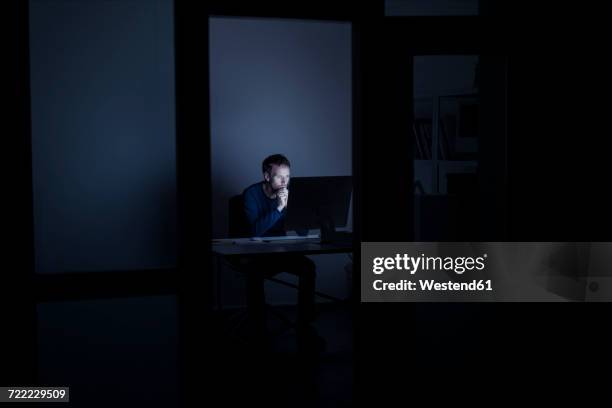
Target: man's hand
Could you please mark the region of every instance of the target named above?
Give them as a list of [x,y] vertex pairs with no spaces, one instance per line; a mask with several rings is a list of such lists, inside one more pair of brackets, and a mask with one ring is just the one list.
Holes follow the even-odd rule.
[[283,188],[278,191],[277,195],[278,203],[278,208],[277,206],[278,211],[282,211],[283,209],[287,207],[288,201],[289,192],[287,188]]

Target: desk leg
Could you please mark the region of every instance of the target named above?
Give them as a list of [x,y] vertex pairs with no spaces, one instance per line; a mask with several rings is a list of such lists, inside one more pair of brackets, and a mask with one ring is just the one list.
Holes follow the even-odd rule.
[[257,343],[263,342],[266,331],[266,311],[264,285],[264,279],[260,271],[251,269],[246,271],[247,307],[252,325],[253,325],[251,333]]
[[218,256],[215,258],[216,264],[216,299],[217,311],[221,311],[222,309],[221,294],[221,280],[223,264],[223,260],[222,257]]

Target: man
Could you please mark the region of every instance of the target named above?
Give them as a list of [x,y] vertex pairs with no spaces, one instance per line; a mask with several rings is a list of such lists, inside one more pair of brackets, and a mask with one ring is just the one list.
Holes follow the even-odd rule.
[[[265,300],[263,282],[264,278],[271,277],[281,272],[287,272],[298,276],[298,345],[302,349],[315,345],[318,349],[322,348],[322,341],[316,334],[310,324],[314,318],[315,266],[314,262],[305,256],[296,254],[279,253],[269,256],[261,256],[243,259],[242,266],[247,269],[247,302],[260,328],[265,328]],[[280,153],[266,157],[262,164],[263,181],[253,184],[243,191],[244,213],[250,227],[251,235],[259,237],[286,235],[284,224],[287,208],[290,204],[289,197],[290,161]]]
[[251,235],[259,237],[264,236],[273,236],[286,235],[284,228],[284,221],[289,198],[289,192],[288,188],[290,176],[290,162],[285,156],[278,154],[267,157],[262,164],[262,171],[264,180],[254,184],[247,188],[243,193],[245,214],[251,228]]

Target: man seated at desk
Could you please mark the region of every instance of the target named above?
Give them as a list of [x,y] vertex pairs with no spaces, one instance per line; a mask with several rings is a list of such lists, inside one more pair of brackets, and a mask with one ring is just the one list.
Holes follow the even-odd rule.
[[[265,301],[263,279],[284,272],[290,273],[299,277],[298,292],[298,345],[308,347],[314,345],[321,345],[322,340],[318,337],[311,325],[315,314],[315,306],[314,302],[316,269],[313,261],[303,255],[277,253],[272,255],[241,259],[241,266],[247,269],[247,302],[263,326],[265,321]],[[244,190],[243,195],[245,216],[251,230],[251,235],[256,237],[277,236],[286,236],[284,222],[287,208],[289,204],[290,161],[280,153],[267,157],[262,164],[262,171],[264,180],[250,186]]]
[[267,157],[262,164],[262,171],[264,180],[254,184],[244,190],[243,194],[245,215],[251,228],[251,235],[256,237],[269,236],[282,236],[287,234],[284,228],[284,221],[289,198],[289,192],[288,188],[290,176],[290,161],[284,156],[279,154]]

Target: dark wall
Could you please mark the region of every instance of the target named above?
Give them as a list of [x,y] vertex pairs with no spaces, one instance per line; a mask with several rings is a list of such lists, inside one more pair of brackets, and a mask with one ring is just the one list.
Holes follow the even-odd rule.
[[[45,275],[44,283],[28,286],[28,293],[22,297],[32,302],[32,293],[51,293],[56,301],[38,301],[31,317],[35,322],[36,346],[29,351],[36,359],[34,383],[70,386],[71,405],[87,407],[117,405],[177,406],[179,397],[179,328],[177,296],[112,297],[111,291],[131,287],[155,293],[155,278],[147,273],[148,280],[133,277],[129,270],[176,266],[176,236],[177,225],[173,2],[169,0],[151,1],[55,1],[33,0],[29,2],[32,172],[35,268],[37,273],[54,274],[69,272],[123,270],[122,277],[109,273],[85,274],[76,282],[73,276]],[[86,299],[89,288],[104,288],[90,299],[73,301],[61,297],[71,290]],[[166,293],[172,285],[168,276],[164,276]]]
[[173,266],[176,261],[176,206],[175,111],[172,1],[44,1],[32,0],[30,11],[32,150],[36,268],[43,273],[74,271],[149,268]]

